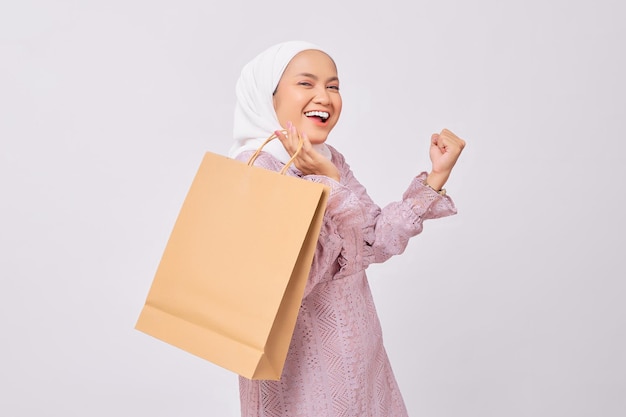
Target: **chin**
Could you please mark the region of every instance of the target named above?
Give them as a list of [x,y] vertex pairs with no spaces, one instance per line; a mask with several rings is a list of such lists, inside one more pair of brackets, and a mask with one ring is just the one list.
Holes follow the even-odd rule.
[[326,142],[327,137],[319,138],[313,138],[309,137],[309,139],[310,143],[314,145],[318,144],[322,144]]
[[311,144],[321,144],[325,143],[328,137],[328,132],[323,131],[321,132],[311,132],[307,133],[307,135]]

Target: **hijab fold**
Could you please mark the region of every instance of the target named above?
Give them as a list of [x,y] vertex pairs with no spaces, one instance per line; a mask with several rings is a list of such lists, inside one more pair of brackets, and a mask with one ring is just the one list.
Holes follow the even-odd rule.
[[[232,158],[245,151],[258,149],[266,139],[272,135],[274,131],[284,129],[279,122],[273,106],[273,94],[285,69],[292,58],[300,52],[311,49],[323,51],[319,47],[312,43],[301,41],[289,41],[272,46],[262,52],[244,66],[236,85],[236,105],[234,115],[234,127],[233,132],[234,142],[227,155]],[[269,142],[263,149],[284,163],[288,163],[290,156],[279,140],[275,139]],[[330,151],[324,143],[313,145],[314,149],[330,159]]]

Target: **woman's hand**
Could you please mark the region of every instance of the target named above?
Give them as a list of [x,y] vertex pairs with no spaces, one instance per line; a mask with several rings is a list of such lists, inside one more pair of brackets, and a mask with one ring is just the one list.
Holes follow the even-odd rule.
[[[302,148],[293,162],[296,167],[305,175],[324,175],[338,181],[340,180],[339,172],[335,165],[327,158],[317,152],[312,146],[306,134],[302,133],[303,144]],[[297,151],[299,143],[299,135],[296,128],[291,122],[287,122],[287,135],[282,131],[276,131],[275,133],[288,153],[291,157]]]
[[439,134],[436,133],[431,136],[430,158],[432,163],[432,170],[428,175],[426,182],[431,187],[436,190],[441,190],[447,181],[452,170],[465,146],[466,142],[447,129],[443,129]]

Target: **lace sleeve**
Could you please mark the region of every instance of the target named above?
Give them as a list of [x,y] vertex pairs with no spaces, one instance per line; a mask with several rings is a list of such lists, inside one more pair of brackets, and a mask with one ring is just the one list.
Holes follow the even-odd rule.
[[[456,213],[456,208],[449,196],[442,196],[423,184],[427,173],[422,173],[413,179],[400,201],[390,203],[382,209],[372,201],[364,186],[358,182],[341,154],[332,148],[334,163],[338,166],[341,176],[340,182],[324,176],[316,175],[304,175],[293,166],[287,171],[287,175],[297,176],[309,181],[323,183],[331,190],[305,291],[305,298],[317,284],[329,280],[342,278],[361,271],[372,263],[383,262],[392,256],[403,253],[410,238],[422,232],[424,220],[448,216]],[[270,155],[262,152],[254,163],[258,166],[278,172],[284,165]],[[247,161],[251,153],[243,153],[237,159]]]
[[361,210],[361,215],[359,227],[361,232],[360,250],[356,251],[358,266],[365,269],[369,264],[383,262],[393,256],[404,252],[410,238],[422,232],[424,220],[439,218],[456,214],[456,208],[452,200],[448,195],[442,196],[423,184],[427,174],[423,172],[413,179],[404,193],[401,200],[389,204],[382,209],[372,201],[365,188],[354,176],[348,164],[340,153],[331,148],[333,159],[340,169],[342,185],[354,196],[349,200],[354,204],[358,204]]

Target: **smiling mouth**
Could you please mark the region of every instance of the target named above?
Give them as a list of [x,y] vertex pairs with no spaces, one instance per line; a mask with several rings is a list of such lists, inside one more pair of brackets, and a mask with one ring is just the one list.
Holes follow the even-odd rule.
[[303,114],[308,117],[314,117],[319,118],[319,120],[323,123],[324,123],[328,120],[330,116],[328,112],[320,111],[310,111]]

